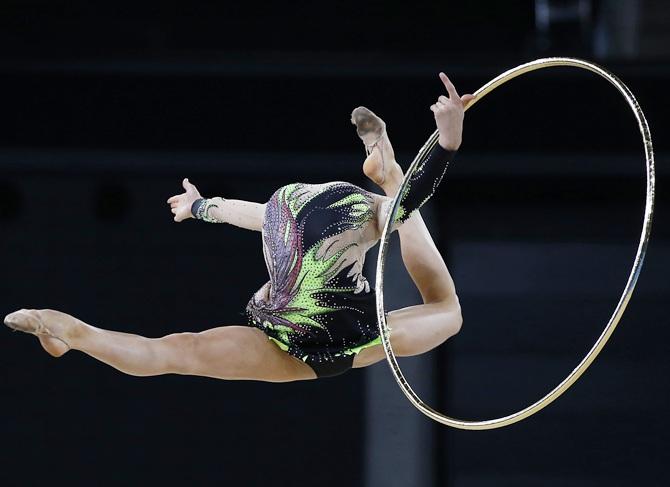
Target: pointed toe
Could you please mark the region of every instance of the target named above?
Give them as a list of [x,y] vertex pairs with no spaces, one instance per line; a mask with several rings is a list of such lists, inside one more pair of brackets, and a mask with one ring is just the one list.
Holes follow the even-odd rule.
[[20,315],[20,311],[15,311],[5,316],[4,320],[4,324],[9,327],[15,330],[18,325]]

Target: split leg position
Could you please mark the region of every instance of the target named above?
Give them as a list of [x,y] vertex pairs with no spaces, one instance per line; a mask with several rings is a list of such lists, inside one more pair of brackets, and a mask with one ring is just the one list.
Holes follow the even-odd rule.
[[[244,326],[230,326],[215,328],[199,333],[178,333],[159,338],[148,338],[137,335],[106,330],[95,327],[65,313],[53,310],[21,310],[7,315],[4,322],[11,328],[37,335],[46,351],[59,357],[71,349],[79,350],[127,374],[138,376],[150,376],[172,373],[226,379],[256,380],[272,382],[283,382],[316,378],[314,371],[305,363],[281,350],[258,329]],[[452,279],[418,212],[399,228],[403,261],[422,296],[424,304],[390,312],[388,316],[392,346],[399,356],[418,355],[435,347],[459,331],[461,324],[461,314]],[[364,171],[390,195],[395,194],[403,172],[395,162],[391,146],[383,129],[364,165]],[[353,367],[364,367],[383,359],[384,353],[380,344],[361,351],[355,358]],[[432,107],[439,127],[438,112],[444,112],[448,103],[461,103],[461,108],[466,99],[456,99],[450,89],[450,99],[443,97]],[[384,123],[368,112],[373,129],[376,123]],[[444,148],[453,145],[454,140],[441,141]],[[456,148],[460,143],[460,131],[457,140]]]
[[[21,310],[6,316],[5,323],[14,329],[36,334],[45,350],[55,356],[61,356],[70,349],[79,350],[127,374],[138,376],[149,376],[172,373],[177,374],[206,376],[221,379],[239,379],[281,382],[316,378],[315,373],[308,365],[280,349],[259,329],[243,326],[230,326],[215,328],[199,333],[177,333],[158,338],[151,338],[97,328],[63,312],[48,309],[44,310]],[[452,279],[418,211],[399,228],[403,261],[422,296],[424,304],[393,311],[388,314],[392,346],[399,356],[417,355],[436,347],[458,331],[461,323],[460,310]],[[379,144],[365,162],[369,171],[381,168],[381,150],[388,152],[384,160],[392,168],[387,175],[384,190],[389,195],[393,195],[402,179],[402,170],[389,155],[392,150],[386,134],[383,144]],[[353,367],[364,367],[384,359],[384,351],[380,344],[363,350],[355,358]]]

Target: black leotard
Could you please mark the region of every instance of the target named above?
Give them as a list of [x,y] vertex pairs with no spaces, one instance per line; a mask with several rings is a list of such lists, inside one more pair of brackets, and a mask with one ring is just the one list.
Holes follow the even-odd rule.
[[[350,183],[336,181],[322,184],[293,183],[278,188],[266,203],[262,227],[263,251],[270,278],[251,298],[246,308],[248,324],[259,328],[282,349],[312,366],[319,376],[332,375],[342,372],[351,366],[354,356],[363,349],[380,343],[375,306],[375,292],[362,273],[365,254],[379,239],[379,209],[390,209],[391,198],[373,193]],[[393,228],[400,226],[433,195],[455,153],[436,144],[421,165],[417,167],[401,198]],[[190,210],[197,219],[213,222],[222,221],[208,216],[209,199],[198,199]]]
[[[252,297],[247,306],[250,325],[259,328],[282,349],[312,366],[319,376],[333,375],[350,367],[355,354],[366,348],[380,343],[375,308],[375,293],[362,273],[365,253],[378,239],[377,206],[391,200],[346,182],[331,182],[323,184],[294,183],[279,188],[267,202],[262,232],[264,255],[270,278]],[[448,164],[455,154],[436,144],[424,162],[415,172],[403,196],[395,221],[396,225],[402,224],[432,196],[442,179]]]

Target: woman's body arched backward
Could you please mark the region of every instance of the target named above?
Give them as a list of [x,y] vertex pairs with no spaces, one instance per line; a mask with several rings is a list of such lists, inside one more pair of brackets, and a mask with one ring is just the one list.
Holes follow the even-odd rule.
[[[64,313],[52,310],[22,310],[8,315],[5,321],[12,328],[36,334],[47,351],[58,357],[70,349],[78,349],[126,373],[143,376],[171,373],[199,375],[227,379],[247,379],[279,382],[337,375],[352,367],[364,367],[384,358],[377,327],[374,290],[362,273],[365,254],[379,239],[385,216],[404,174],[395,160],[384,122],[362,106],[351,114],[368,152],[363,171],[387,193],[384,197],[343,181],[320,184],[293,183],[279,188],[265,204],[219,198],[202,198],[196,188],[185,178],[184,193],[168,199],[177,222],[192,217],[212,223],[227,223],[262,232],[264,255],[270,278],[251,298],[247,307],[248,325],[218,327],[199,333],[179,333],[156,339],[99,329]],[[402,196],[401,209],[394,220],[400,235],[403,260],[425,303],[388,313],[395,350],[400,355],[415,355],[434,348],[461,329],[461,315],[453,281],[418,211],[435,191],[460,144],[464,106],[470,95],[460,98],[444,74],[440,74],[450,96],[442,96],[431,106],[441,138],[423,167],[413,175],[411,183]]]

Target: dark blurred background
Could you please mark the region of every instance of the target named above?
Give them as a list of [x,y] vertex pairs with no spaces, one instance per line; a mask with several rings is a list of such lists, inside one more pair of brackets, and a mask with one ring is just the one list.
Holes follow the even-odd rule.
[[[620,325],[597,361],[563,397],[531,419],[499,431],[467,432],[444,428],[414,411],[395,384],[386,363],[325,380],[280,385],[175,376],[127,377],[75,351],[56,361],[43,352],[35,337],[0,332],[0,485],[85,485],[460,486],[538,486],[667,485],[669,338],[667,276],[670,248],[667,220],[668,86],[670,79],[670,10],[664,0],[259,2],[85,2],[77,0],[4,0],[0,7],[0,219],[3,278],[0,295],[1,314],[20,308],[56,308],[98,326],[153,336],[245,322],[242,312],[251,294],[267,280],[259,233],[199,222],[173,223],[166,200],[187,176],[204,194],[264,202],[278,186],[295,181],[347,180],[372,189],[359,169],[365,153],[348,119],[351,109],[364,104],[385,118],[399,161],[406,167],[435,126],[428,107],[442,91],[437,72],[447,71],[461,93],[471,92],[507,68],[546,55],[574,56],[592,60],[615,72],[636,94],[655,136],[659,188],[651,243],[636,292]],[[600,333],[620,296],[635,253],[644,207],[644,158],[638,128],[627,104],[607,82],[589,73],[567,68],[533,73],[498,90],[466,115],[463,147],[443,186],[423,213],[456,281],[465,320],[461,333],[435,352],[400,361],[418,393],[438,409],[468,420],[506,415],[538,399],[573,369]],[[420,300],[401,264],[396,237],[387,281],[388,309],[416,303]]]

